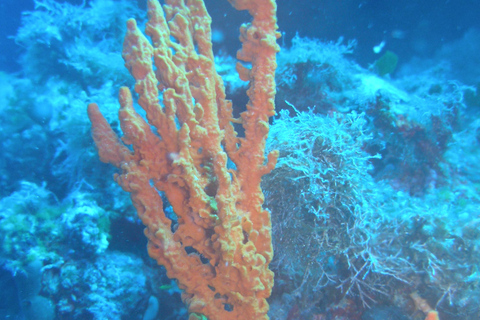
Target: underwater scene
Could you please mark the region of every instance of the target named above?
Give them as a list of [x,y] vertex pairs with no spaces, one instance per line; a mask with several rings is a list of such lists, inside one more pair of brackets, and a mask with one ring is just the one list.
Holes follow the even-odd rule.
[[480,2],[473,0],[378,1],[371,0],[0,0],[0,268],[0,320],[382,320],[480,320]]

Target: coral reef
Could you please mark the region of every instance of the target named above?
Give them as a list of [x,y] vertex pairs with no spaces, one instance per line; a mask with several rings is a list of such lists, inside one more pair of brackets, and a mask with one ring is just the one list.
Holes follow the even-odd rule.
[[[294,110],[294,116],[282,110],[272,127],[268,148],[280,150],[277,168],[264,181],[266,203],[273,213],[275,259],[272,263],[277,276],[273,296],[282,300],[283,318],[302,319],[318,316],[357,319],[359,309],[393,305],[414,315],[419,319],[436,316],[434,312],[416,310],[409,295],[416,290],[438,310],[441,319],[474,319],[480,312],[475,305],[479,295],[475,265],[479,263],[477,231],[479,199],[476,183],[477,165],[473,163],[479,143],[477,125],[467,117],[463,93],[470,89],[441,77],[432,78],[430,70],[414,81],[411,77],[388,82],[347,62],[330,65],[330,78],[336,74],[341,91],[330,91],[329,86],[315,96],[321,101],[330,101],[330,105],[312,106],[309,111],[303,111],[285,100],[286,110]],[[330,43],[322,54],[335,55],[323,61],[341,60],[342,48],[332,51]],[[342,81],[346,72],[353,73],[352,80]],[[467,131],[458,131],[467,125]]]
[[[271,210],[274,257],[269,267],[276,273],[268,315],[271,319],[323,319],[468,320],[479,319],[480,210],[480,81],[478,73],[478,29],[463,29],[457,41],[446,43],[433,55],[406,61],[401,52],[393,49],[388,39],[385,48],[398,54],[398,65],[394,71],[392,61],[369,59],[370,66],[357,64],[358,50],[366,43],[341,39],[331,42],[297,36],[277,54],[276,118],[271,122],[266,151],[279,150],[278,167],[262,179],[265,201],[262,208]],[[78,1],[36,0],[34,11],[22,13],[22,25],[14,38],[22,55],[20,61],[21,71],[15,74],[0,73],[0,110],[2,153],[0,160],[0,319],[104,319],[187,320],[189,315],[180,297],[186,295],[148,255],[142,224],[129,197],[109,178],[117,171],[98,161],[84,107],[93,101],[101,103],[101,111],[115,133],[121,133],[117,95],[119,86],[135,86],[120,56],[126,20],[133,17],[143,31],[148,17],[142,0],[94,0]],[[223,53],[237,50],[225,42],[213,46],[215,69],[225,85],[226,99],[232,100],[233,126],[242,138],[245,132],[239,119],[246,108],[248,83],[239,79],[235,69],[236,59]],[[222,208],[221,202],[212,200],[217,186],[213,160],[207,159],[199,166],[200,178],[212,182],[200,190],[207,194],[205,206],[213,215]],[[229,3],[206,2],[210,12],[228,28],[246,17],[235,10],[222,12]],[[179,205],[158,191],[173,234],[183,223],[176,214]],[[280,25],[287,36],[277,43],[289,43],[297,28],[284,20]],[[131,107],[145,120],[138,96],[134,92]],[[226,162],[227,177],[240,168],[227,158]],[[238,239],[253,239],[255,235],[244,235],[241,227]],[[193,247],[187,247],[186,254],[199,254]],[[204,76],[197,83],[212,81],[212,76]],[[181,121],[172,121],[172,128],[180,129]],[[247,186],[254,178],[247,174],[244,179]],[[160,131],[148,125],[156,137]],[[207,262],[206,255],[200,255],[200,262]],[[227,43],[239,43],[236,36]],[[195,122],[203,115],[196,112]]]

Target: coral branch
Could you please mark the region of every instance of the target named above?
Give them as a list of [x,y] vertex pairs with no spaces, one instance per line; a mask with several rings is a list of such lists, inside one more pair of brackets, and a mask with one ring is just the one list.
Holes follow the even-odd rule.
[[[101,160],[122,169],[114,178],[124,190],[129,192],[139,215],[146,227],[145,234],[149,238],[148,253],[160,264],[165,266],[168,276],[177,279],[190,312],[202,314],[211,319],[268,319],[266,298],[270,295],[273,284],[273,273],[267,268],[273,257],[270,215],[262,206],[264,197],[260,187],[261,177],[272,170],[276,164],[277,153],[273,152],[264,158],[265,142],[269,131],[268,118],[274,115],[275,73],[277,45],[276,4],[271,0],[247,0],[229,1],[239,10],[248,10],[254,20],[241,27],[242,48],[236,57],[252,66],[250,70],[239,63],[237,68],[242,79],[249,82],[247,111],[241,114],[241,122],[245,130],[245,137],[238,137],[232,125],[232,105],[225,97],[223,82],[215,70],[210,35],[210,19],[202,0],[167,0],[163,8],[156,0],[148,2],[148,20],[145,33],[151,38],[151,42],[141,33],[133,19],[128,21],[123,53],[126,66],[136,80],[135,91],[138,95],[138,103],[146,111],[146,120],[135,111],[130,90],[121,87],[119,116],[124,137],[120,140],[100,113],[96,104],[91,104],[88,108],[94,138]],[[176,222],[168,219],[164,212],[160,192],[164,193],[177,216]],[[236,165],[234,169],[226,167],[228,158]],[[131,145],[132,151],[125,145]]]

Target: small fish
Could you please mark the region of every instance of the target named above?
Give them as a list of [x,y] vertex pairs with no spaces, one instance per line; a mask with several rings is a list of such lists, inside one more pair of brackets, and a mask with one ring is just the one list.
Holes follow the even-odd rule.
[[172,289],[172,285],[168,284],[160,286],[160,290],[168,290]]

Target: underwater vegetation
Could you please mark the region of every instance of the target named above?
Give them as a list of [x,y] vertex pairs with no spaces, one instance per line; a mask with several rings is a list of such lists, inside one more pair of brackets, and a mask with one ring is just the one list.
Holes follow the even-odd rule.
[[[334,42],[297,36],[277,54],[275,116],[271,123],[265,152],[279,151],[276,168],[262,179],[265,207],[270,211],[274,254],[270,267],[275,275],[268,316],[272,319],[331,319],[468,320],[480,319],[480,79],[478,55],[480,30],[471,29],[459,40],[446,44],[431,57],[404,61],[392,51],[384,53],[368,67],[355,63],[356,41],[340,39]],[[91,135],[85,106],[94,101],[101,102],[102,112],[116,133],[120,132],[117,97],[120,86],[133,87],[134,83],[120,56],[128,18],[135,18],[143,31],[147,15],[136,1],[93,0],[80,6],[53,0],[35,0],[35,10],[24,14],[15,41],[22,50],[21,72],[13,74],[0,73],[0,139],[3,151],[0,161],[0,299],[0,319],[189,319],[176,282],[148,256],[142,225],[129,198],[110,178],[118,171],[100,162]],[[246,102],[247,83],[239,80],[235,67],[236,59],[220,51],[215,57],[215,68],[225,84],[227,98],[233,100],[233,116],[237,118]],[[168,199],[162,193],[163,209],[175,229],[179,221]],[[144,117],[135,95],[134,108]],[[233,124],[242,135],[240,123]]]
[[[398,315],[398,319],[422,319],[429,310],[420,313],[412,299],[413,292],[440,313],[440,319],[475,319],[478,315],[478,242],[478,165],[474,163],[478,147],[478,122],[466,105],[464,97],[471,87],[445,79],[445,73],[435,68],[402,79],[387,81],[371,74],[343,57],[350,52],[349,45],[323,44],[325,51],[319,48],[320,43],[305,39],[295,39],[305,51],[301,56],[295,46],[281,53],[286,61],[291,53],[309,75],[321,70],[325,82],[315,82],[316,89],[309,88],[310,100],[318,95],[322,101],[304,111],[286,100],[287,109],[281,110],[272,127],[267,150],[276,149],[280,151],[277,167],[263,182],[267,205],[272,211],[275,257],[272,267],[277,276],[273,296],[292,307],[289,312],[284,309],[288,319],[319,318],[375,319],[375,309],[386,317],[389,313]],[[279,64],[278,85],[287,91],[297,85],[297,65]],[[362,315],[361,308],[371,309]],[[476,146],[466,151],[467,144]],[[467,165],[460,158],[470,161]]]

